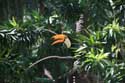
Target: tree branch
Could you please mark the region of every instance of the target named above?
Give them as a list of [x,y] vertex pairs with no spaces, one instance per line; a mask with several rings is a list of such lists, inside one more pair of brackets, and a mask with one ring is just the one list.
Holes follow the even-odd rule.
[[69,60],[69,59],[73,60],[74,58],[71,56],[63,56],[65,57],[59,56],[49,56],[44,58],[43,58],[39,60],[38,60],[29,66],[26,70],[28,70],[37,64],[43,61],[50,59],[60,59]]

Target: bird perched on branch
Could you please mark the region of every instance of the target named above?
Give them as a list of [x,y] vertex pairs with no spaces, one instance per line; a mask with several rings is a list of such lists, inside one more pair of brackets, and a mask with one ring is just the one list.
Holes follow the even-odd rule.
[[64,43],[67,47],[68,48],[72,47],[71,46],[71,43],[68,37],[66,36],[68,35],[62,34],[57,34],[53,36],[52,35],[52,40],[54,40],[54,42],[50,45],[56,45],[57,44]]

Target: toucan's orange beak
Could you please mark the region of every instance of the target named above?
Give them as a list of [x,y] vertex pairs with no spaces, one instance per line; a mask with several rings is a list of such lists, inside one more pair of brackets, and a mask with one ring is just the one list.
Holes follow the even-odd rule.
[[64,42],[66,37],[68,37],[66,35],[62,34],[57,34],[53,36],[52,35],[52,40],[54,40],[54,41],[51,45],[59,44]]

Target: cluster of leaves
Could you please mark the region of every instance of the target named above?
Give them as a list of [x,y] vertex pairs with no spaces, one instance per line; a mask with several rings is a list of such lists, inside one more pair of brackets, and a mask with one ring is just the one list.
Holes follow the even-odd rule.
[[88,31],[90,32],[88,36],[83,35],[79,34],[75,40],[80,43],[77,48],[75,52],[75,56],[73,56],[79,60],[79,62],[80,70],[84,71],[88,73],[88,76],[91,73],[95,75],[96,75],[97,79],[96,79],[98,83],[101,79],[104,83],[119,83],[124,82],[124,77],[125,73],[124,70],[125,66],[124,61],[124,53],[125,52],[121,51],[125,49],[123,46],[120,45],[124,45],[125,28],[118,25],[117,21],[112,21],[114,22],[104,27],[102,31]]
[[[33,26],[38,24],[36,24],[38,20],[38,19],[33,17],[34,20],[27,20],[27,22],[23,23],[19,23],[15,20],[14,16],[11,21],[10,19],[8,23],[6,23],[0,27],[1,31],[0,32],[0,40],[1,38],[0,45],[0,67],[1,65],[0,72],[0,82],[4,82],[9,83],[7,82],[16,83],[23,82],[23,83],[27,81],[27,79],[32,78],[27,76],[29,75],[25,73],[25,70],[28,66],[33,60],[33,56],[34,56],[32,53],[35,48],[36,50],[36,47],[41,40],[39,38],[43,39],[42,38],[42,30],[41,30]],[[34,14],[33,16],[35,16]],[[29,29],[30,27],[30,31]],[[28,77],[25,77],[26,76]]]

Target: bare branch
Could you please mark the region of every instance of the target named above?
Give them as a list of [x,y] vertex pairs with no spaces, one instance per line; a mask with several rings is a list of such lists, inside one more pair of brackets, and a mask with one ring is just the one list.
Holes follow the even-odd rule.
[[29,66],[26,70],[28,70],[37,64],[43,61],[50,59],[60,59],[69,60],[69,59],[73,60],[74,58],[71,56],[63,56],[65,57],[59,56],[49,56],[44,58],[43,58],[39,60],[38,60]]

